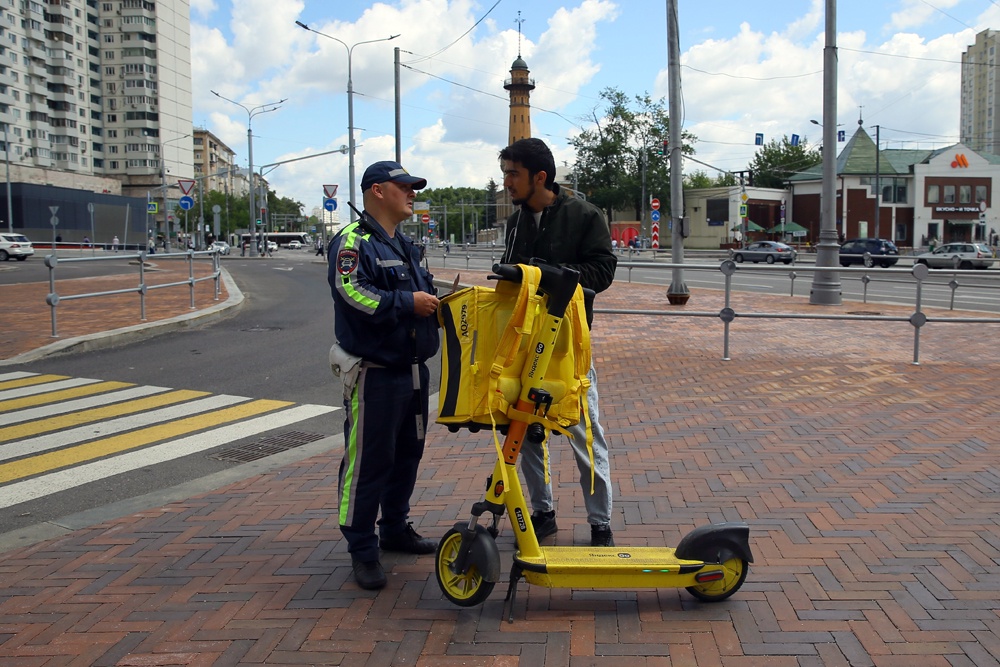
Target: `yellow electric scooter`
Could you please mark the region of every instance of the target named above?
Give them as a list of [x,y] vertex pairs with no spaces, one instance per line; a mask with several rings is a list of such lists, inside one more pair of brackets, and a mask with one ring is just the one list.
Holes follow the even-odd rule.
[[[459,522],[442,537],[436,553],[436,575],[442,592],[453,604],[469,607],[479,604],[489,596],[500,577],[501,563],[496,540],[501,515],[508,513],[518,549],[514,554],[506,599],[512,621],[518,581],[523,578],[529,583],[552,588],[685,588],[695,597],[704,601],[723,601],[742,587],[753,559],[749,545],[749,525],[739,521],[701,526],[686,534],[677,547],[641,547],[539,546],[515,466],[523,441],[543,442],[546,433],[543,425],[513,418],[507,426],[503,447],[488,482],[484,499],[474,504],[469,522]],[[531,343],[521,376],[521,395],[511,414],[543,414],[552,397],[539,387],[553,351],[558,330],[579,281],[579,273],[569,268],[538,265],[542,270],[539,292],[544,296],[545,319]],[[496,264],[492,269],[499,279],[520,281],[521,269],[516,265]],[[480,525],[478,519],[487,513],[493,514],[488,526]]]

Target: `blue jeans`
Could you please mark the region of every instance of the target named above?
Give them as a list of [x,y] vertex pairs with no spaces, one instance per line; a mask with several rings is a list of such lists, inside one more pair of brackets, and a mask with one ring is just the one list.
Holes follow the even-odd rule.
[[[597,375],[592,364],[588,375],[590,386],[587,393],[588,408],[593,436],[592,446],[594,459],[593,494],[591,490],[591,464],[586,442],[586,429],[584,420],[567,429],[571,435],[570,442],[580,474],[580,481],[589,523],[598,526],[606,526],[610,524],[612,501],[608,447],[599,419]],[[533,511],[545,512],[554,510],[551,482],[545,483],[545,463],[542,447],[525,441],[520,454],[522,473]],[[550,438],[549,448],[553,446]]]

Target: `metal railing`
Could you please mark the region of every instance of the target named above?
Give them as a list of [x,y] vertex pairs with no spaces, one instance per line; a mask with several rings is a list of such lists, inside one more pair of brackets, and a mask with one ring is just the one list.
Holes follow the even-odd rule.
[[[176,259],[185,259],[189,273],[187,279],[168,283],[148,284],[146,278],[147,253],[143,251],[131,254],[122,253],[109,256],[102,256],[63,258],[53,254],[45,255],[44,262],[48,269],[49,285],[49,292],[46,297],[46,303],[50,306],[51,328],[51,337],[58,338],[57,309],[60,302],[91,298],[135,293],[139,295],[140,321],[146,321],[146,296],[149,291],[171,287],[188,286],[190,295],[190,309],[195,311],[195,287],[197,283],[209,280],[214,280],[214,300],[218,301],[221,293],[220,283],[221,273],[220,253],[216,251],[195,251],[189,250],[184,252],[156,254],[157,260]],[[136,260],[138,283],[135,287],[95,292],[66,295],[60,295],[57,290],[56,267],[61,264],[73,264],[83,262],[119,262],[123,260]],[[206,276],[195,277],[195,258],[211,259],[212,265],[211,272]]]
[[[907,315],[855,314],[809,314],[782,312],[737,312],[732,306],[733,278],[739,271],[772,272],[784,272],[789,274],[792,287],[790,296],[794,296],[794,281],[798,272],[812,273],[830,268],[803,265],[791,266],[768,265],[740,268],[743,266],[729,259],[719,265],[640,262],[619,264],[619,269],[627,269],[630,283],[632,269],[638,268],[668,271],[675,268],[698,271],[721,271],[724,276],[724,306],[719,312],[682,310],[666,311],[595,308],[595,313],[679,317],[717,317],[724,323],[723,348],[723,360],[730,360],[730,324],[738,318],[766,319],[830,320],[884,322],[908,322],[914,327],[913,364],[919,365],[920,341],[920,329],[930,323],[963,323],[1000,324],[1000,317],[929,317],[922,309],[923,291],[933,271],[923,264],[915,264],[912,268],[878,269],[878,276],[909,275],[915,282],[915,294],[913,312]],[[1000,274],[974,270],[936,269],[933,274],[954,276],[948,285],[951,289],[951,310],[954,310],[955,291],[961,286],[973,289],[1000,289]],[[837,272],[849,274],[863,274],[861,280],[864,286],[864,302],[867,303],[867,285],[874,280],[871,269],[863,267],[855,268],[837,267]],[[956,280],[961,276],[974,276],[997,282],[997,284],[963,285]]]

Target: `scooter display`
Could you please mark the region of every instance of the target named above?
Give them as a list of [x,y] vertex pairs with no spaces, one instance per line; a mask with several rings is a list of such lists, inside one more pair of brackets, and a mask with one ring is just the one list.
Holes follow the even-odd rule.
[[[708,602],[725,600],[739,590],[746,579],[753,558],[749,544],[749,526],[742,521],[703,525],[686,534],[676,547],[642,547],[540,546],[530,520],[530,512],[517,475],[516,462],[523,442],[543,443],[547,433],[543,423],[528,420],[525,415],[543,416],[552,399],[541,386],[568,305],[579,283],[579,273],[573,269],[537,264],[541,271],[539,292],[543,297],[543,326],[537,327],[522,368],[520,396],[510,412],[511,418],[492,473],[487,478],[484,498],[473,505],[470,520],[458,522],[442,537],[436,553],[435,570],[441,591],[454,604],[467,607],[483,603],[501,578],[501,556],[496,541],[502,516],[507,513],[516,544],[506,597],[508,620],[512,622],[518,583],[523,578],[527,583],[552,588],[630,589],[643,588],[684,588],[697,599]],[[491,278],[520,282],[522,270],[520,265],[496,264]]]

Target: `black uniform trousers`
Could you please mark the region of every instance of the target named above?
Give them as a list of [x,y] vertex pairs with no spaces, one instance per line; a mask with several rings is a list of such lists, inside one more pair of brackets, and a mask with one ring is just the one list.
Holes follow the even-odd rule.
[[380,509],[379,530],[383,538],[406,530],[410,507],[409,503],[424,447],[423,433],[418,436],[416,415],[421,415],[423,425],[427,424],[429,392],[429,370],[422,362],[419,367],[420,388],[415,392],[411,366],[400,369],[363,365],[355,387],[349,399],[345,398],[345,450],[339,473],[339,524],[352,556],[365,562],[379,559],[378,538],[374,532]]

